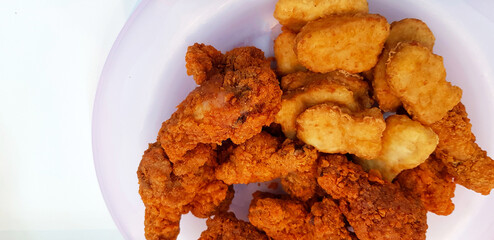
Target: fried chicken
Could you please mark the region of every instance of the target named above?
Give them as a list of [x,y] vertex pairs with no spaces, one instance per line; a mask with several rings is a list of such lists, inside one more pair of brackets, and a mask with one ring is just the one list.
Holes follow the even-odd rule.
[[266,193],[256,192],[249,208],[249,219],[252,224],[265,232],[270,237],[275,240],[280,239],[286,240],[295,239],[333,239],[337,240],[348,239],[352,239],[345,225],[344,219],[336,204],[327,197],[320,202],[314,203],[309,213],[306,203],[296,200],[281,196],[281,197]]
[[174,165],[170,162],[159,143],[149,144],[149,148],[145,152],[137,172],[139,183],[139,192],[146,208],[145,213],[145,235],[148,240],[175,239],[179,232],[179,224],[181,215],[190,211],[198,217],[207,217],[218,211],[223,211],[227,209],[233,197],[233,189],[222,182],[214,178],[214,168],[216,165],[216,152],[213,146],[200,144],[192,151],[206,155],[194,154],[190,155],[201,158],[200,162],[206,159],[202,166],[197,166],[197,168],[183,175],[179,175],[175,173]]
[[213,47],[199,44],[195,44],[188,49],[187,60],[187,66],[189,74],[193,74],[196,82],[202,84],[191,92],[179,106],[171,118],[163,123],[159,133],[158,140],[172,163],[176,162],[180,159],[190,150],[194,149],[198,143],[213,144],[221,144],[221,142],[230,138],[235,144],[240,144],[261,131],[262,127],[273,122],[275,115],[280,109],[282,91],[274,73],[269,66],[270,62],[264,58],[264,53],[259,49],[252,47],[237,48],[221,56]]
[[403,191],[397,186],[383,180],[376,176],[372,170],[369,174],[364,171],[361,166],[351,162],[343,155],[325,155],[321,157],[322,176],[318,178],[319,185],[329,194],[339,202],[339,208],[350,224],[353,228],[358,238],[362,240],[401,239],[425,239],[425,233],[427,229],[426,216],[427,211],[419,200],[405,195]]
[[214,216],[214,218],[209,218],[206,223],[209,228],[201,233],[199,240],[228,240],[232,239],[245,240],[267,240],[269,239],[264,232],[257,229],[251,224],[247,222],[240,220],[236,218],[234,213],[230,212],[225,212]]
[[448,173],[445,165],[432,154],[426,161],[415,168],[403,171],[397,177],[395,181],[407,194],[415,196],[421,200],[427,211],[429,211],[439,215],[448,215],[452,213],[454,209],[454,205],[451,199],[454,197],[455,185],[452,176]]
[[317,158],[317,151],[311,147],[288,139],[283,142],[281,138],[275,137],[265,132],[261,132],[244,143],[230,149],[231,153],[227,158],[226,161],[219,166],[216,171],[216,178],[228,184],[246,184],[256,182],[262,182],[272,180],[276,178],[284,176],[291,172],[297,171],[307,171],[310,169]]
[[439,142],[435,154],[446,166],[448,171],[454,178],[455,182],[484,195],[488,195],[494,186],[494,161],[475,143],[476,139],[471,130],[471,125],[464,105],[459,103],[439,121],[430,125],[432,129],[439,137]]

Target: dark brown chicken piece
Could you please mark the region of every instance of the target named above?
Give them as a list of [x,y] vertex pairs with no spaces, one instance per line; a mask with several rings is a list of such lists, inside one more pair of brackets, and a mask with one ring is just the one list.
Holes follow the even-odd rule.
[[336,204],[331,199],[326,198],[319,202],[314,203],[309,211],[308,206],[304,202],[283,196],[276,196],[271,194],[256,192],[249,208],[249,219],[252,224],[258,228],[266,232],[268,236],[275,240],[279,239],[283,240],[300,239],[324,239],[335,240],[352,239],[345,225],[344,219]]
[[222,182],[214,178],[214,168],[216,165],[216,153],[214,147],[201,144],[191,152],[197,151],[206,155],[196,156],[207,159],[203,165],[188,173],[181,175],[174,174],[173,164],[169,161],[159,143],[149,144],[149,149],[145,151],[137,172],[139,183],[139,192],[146,208],[145,213],[145,235],[148,240],[175,239],[179,232],[179,224],[181,215],[190,211],[198,217],[207,217],[216,212],[224,210],[229,206],[226,206],[232,198],[232,189]]
[[358,238],[362,240],[407,239],[413,240],[418,239],[425,239],[425,233],[427,229],[426,216],[427,211],[419,200],[405,195],[399,187],[383,180],[377,176],[371,171],[369,174],[364,171],[361,166],[350,161],[343,155],[325,155],[320,158],[322,169],[322,176],[318,178],[319,185],[329,194],[339,202],[339,208],[350,224],[353,228]]
[[171,118],[163,123],[159,133],[158,140],[172,163],[178,162],[189,150],[194,149],[198,143],[213,144],[221,144],[221,142],[230,138],[234,144],[240,144],[261,131],[262,127],[273,122],[275,113],[279,112],[282,92],[275,75],[269,66],[269,61],[265,59],[262,50],[252,47],[237,48],[220,57],[213,47],[197,44],[189,48],[187,58],[188,71],[196,77],[196,81],[201,85],[191,92],[179,106]]
[[441,160],[436,159],[434,155],[431,155],[426,161],[415,168],[403,171],[398,175],[394,181],[396,183],[407,193],[415,196],[421,200],[427,211],[429,211],[439,215],[448,215],[452,213],[454,209],[454,205],[451,199],[454,197],[455,185],[452,177],[448,172]]
[[228,184],[244,184],[267,181],[284,176],[291,172],[298,171],[308,171],[313,165],[317,157],[317,151],[313,148],[309,146],[289,140],[282,142],[281,138],[275,137],[265,132],[261,132],[245,142],[230,149],[231,153],[226,159],[216,170],[216,177]]
[[238,220],[232,212],[225,212],[209,218],[206,223],[209,228],[201,233],[199,240],[229,240],[233,239],[240,240],[267,240],[269,239],[264,232],[260,231],[251,224],[242,220]]
[[454,178],[455,182],[468,188],[484,195],[488,195],[494,186],[494,161],[475,143],[476,139],[471,130],[472,126],[469,119],[464,105],[460,102],[441,120],[429,126],[439,137],[439,143],[436,149],[435,154],[437,158],[441,159],[446,166],[449,172]]

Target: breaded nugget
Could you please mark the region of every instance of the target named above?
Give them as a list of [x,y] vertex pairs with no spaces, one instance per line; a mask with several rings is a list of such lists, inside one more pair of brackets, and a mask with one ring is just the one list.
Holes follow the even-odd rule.
[[179,223],[181,215],[190,211],[198,217],[207,217],[216,212],[227,208],[233,196],[230,188],[222,182],[214,178],[214,168],[216,164],[216,153],[213,148],[209,148],[209,151],[200,152],[209,156],[204,158],[209,159],[201,166],[184,175],[178,176],[173,173],[173,165],[168,159],[159,143],[149,144],[149,149],[145,151],[137,172],[139,183],[139,192],[146,208],[145,213],[145,235],[147,240],[170,239],[175,239],[179,232]]
[[456,184],[453,181],[453,177],[448,173],[445,165],[432,154],[426,161],[415,168],[403,171],[396,177],[395,182],[407,193],[415,196],[421,200],[427,211],[429,211],[439,215],[448,215],[452,213],[454,209],[454,205],[451,199],[453,198]]
[[289,138],[294,139],[296,135],[296,119],[299,114],[309,107],[322,103],[331,102],[345,106],[352,110],[358,110],[364,108],[369,108],[372,104],[372,100],[369,96],[369,86],[360,76],[347,73],[343,71],[336,71],[324,74],[308,72],[301,72],[290,74],[282,78],[282,87],[285,91],[282,97],[282,106],[275,118],[275,122],[280,124],[285,135]]
[[234,147],[231,151],[231,153],[227,158],[216,170],[216,177],[224,182],[228,184],[244,184],[267,181],[284,176],[291,172],[298,171],[309,171],[312,167],[317,158],[317,151],[312,147],[289,140],[282,141],[282,139],[274,137],[267,133],[261,132],[244,143]]
[[306,70],[298,61],[297,57],[294,51],[295,43],[296,33],[289,30],[284,30],[276,39],[274,42],[274,54],[276,59],[277,65],[277,72],[282,75],[284,75],[298,71],[302,71]]
[[386,81],[386,63],[388,59],[390,50],[394,48],[399,42],[416,42],[432,50],[435,42],[435,38],[432,32],[425,23],[418,19],[408,18],[391,23],[389,35],[385,43],[385,47],[376,65],[373,70],[373,79],[372,84],[374,91],[374,97],[378,102],[381,109],[386,112],[395,112],[400,105],[401,107],[401,102],[398,97],[395,96],[389,87]]
[[326,16],[334,14],[353,13],[368,13],[368,4],[366,0],[344,0],[346,1],[337,0],[278,0],[274,13],[274,17],[283,25],[295,31],[299,31],[307,22],[313,20]]
[[394,94],[403,102],[404,107],[413,118],[426,125],[434,123],[444,117],[460,100],[462,95],[462,91],[459,87],[451,85],[446,79],[446,71],[444,67],[442,57],[434,54],[427,48],[415,43],[400,43],[390,54],[386,67],[386,80]]
[[425,234],[427,229],[426,216],[427,212],[419,200],[405,194],[398,186],[383,180],[377,176],[373,175],[372,170],[369,174],[364,171],[360,165],[348,161],[344,155],[326,155],[321,157],[322,175],[318,179],[319,185],[339,203],[339,208],[350,224],[353,228],[358,238],[362,240],[401,239],[425,239]]
[[471,130],[472,126],[469,119],[464,105],[461,102],[450,111],[444,118],[430,126],[435,133],[439,136],[439,142],[435,154],[446,166],[449,172],[454,178],[455,182],[484,195],[488,195],[494,187],[494,162],[480,146],[474,142],[477,140]]
[[[207,72],[208,79],[202,81],[202,85],[193,90],[179,106],[171,118],[163,123],[159,133],[158,139],[170,160],[174,163],[180,159],[190,150],[194,149],[198,143],[208,143],[219,144],[229,138],[235,143],[242,143],[261,131],[263,126],[268,125],[274,121],[274,116],[280,109],[282,92],[275,75],[269,66],[269,62],[265,59],[261,50],[251,47],[243,47],[227,52],[224,56],[224,65],[218,73],[210,76]],[[189,61],[193,61],[192,55]]]
[[308,207],[304,202],[280,196],[258,192],[256,192],[249,208],[249,219],[252,224],[258,228],[266,232],[268,236],[275,240],[297,240],[301,239],[314,240],[351,240],[350,234],[346,228],[343,216],[335,203],[330,198],[325,198],[320,202],[314,203],[309,213]]
[[380,155],[381,147],[381,138],[386,125],[381,112],[378,108],[364,109],[366,110],[355,112],[351,111],[347,108],[331,104],[321,104],[313,107],[309,108],[299,115],[297,119],[297,137],[306,143],[313,146],[319,151],[327,153],[350,153],[362,158],[371,159],[375,158]]
[[366,170],[371,169],[378,170],[385,179],[391,182],[401,171],[414,168],[424,162],[436,148],[439,140],[437,135],[430,129],[404,115],[394,115],[386,118],[386,128],[383,133],[382,142],[382,149],[380,154],[376,159],[365,160],[361,159],[359,162]]
[[252,225],[248,222],[243,221],[236,218],[234,213],[230,212],[225,212],[217,215],[208,219],[206,223],[208,227],[207,230],[203,231],[200,236],[199,240],[228,240],[232,239],[243,240],[269,240],[265,233],[259,230]]
[[351,73],[357,73],[370,70],[377,62],[385,41],[389,33],[389,24],[385,18],[376,14],[358,14],[356,15],[339,15],[331,16],[311,22],[304,26],[296,38],[296,46],[295,50],[300,63],[311,71],[323,73],[341,69]]

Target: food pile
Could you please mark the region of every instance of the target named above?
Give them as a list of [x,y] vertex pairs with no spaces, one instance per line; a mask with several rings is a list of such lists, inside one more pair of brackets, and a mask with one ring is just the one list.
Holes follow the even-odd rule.
[[[273,43],[277,68],[271,69],[271,61],[256,47],[242,47],[223,53],[208,45],[197,43],[189,47],[186,56],[187,75],[192,75],[198,85],[177,108],[176,112],[162,124],[157,140],[145,151],[138,169],[139,192],[145,205],[145,235],[148,240],[174,239],[178,236],[181,215],[190,212],[201,218],[207,218],[208,229],[202,233],[201,239],[424,239],[427,228],[426,212],[430,211],[439,215],[448,215],[455,209],[452,200],[456,183],[487,196],[494,186],[494,162],[476,143],[465,108],[461,102],[462,90],[447,81],[442,57],[433,53],[435,37],[426,24],[418,19],[405,19],[389,24],[385,18],[377,14],[369,14],[367,0],[279,0],[273,16],[283,25],[282,32]],[[279,178],[285,194],[279,195],[262,192],[255,192],[249,210],[249,223],[238,219],[228,209],[234,196],[233,185],[268,181]]]

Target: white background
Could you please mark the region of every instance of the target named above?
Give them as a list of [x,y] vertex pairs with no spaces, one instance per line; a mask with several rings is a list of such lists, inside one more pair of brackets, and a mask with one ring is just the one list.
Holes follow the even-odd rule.
[[4,0],[0,6],[0,240],[19,239],[122,239],[107,210],[100,192],[95,174],[91,148],[91,119],[94,96],[98,80],[106,58],[116,37],[139,0]]

